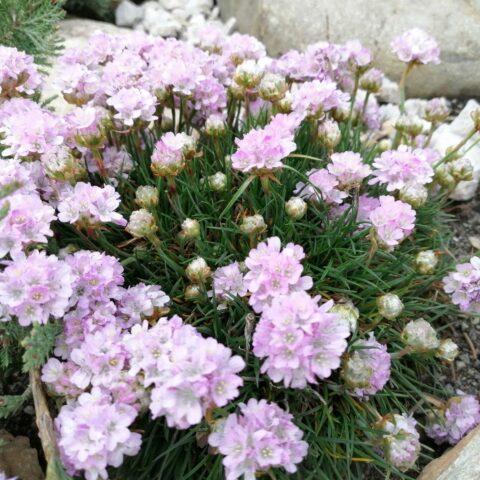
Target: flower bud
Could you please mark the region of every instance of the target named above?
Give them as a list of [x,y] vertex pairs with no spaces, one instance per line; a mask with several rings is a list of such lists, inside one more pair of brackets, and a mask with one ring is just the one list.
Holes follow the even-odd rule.
[[427,352],[438,349],[440,345],[440,343],[435,330],[431,325],[431,324],[422,318],[410,321],[403,330],[401,336],[405,343],[416,352],[422,353],[423,352]]
[[444,98],[433,98],[427,102],[425,109],[425,119],[430,122],[435,123],[440,123],[446,120],[450,113],[450,109],[447,100]]
[[377,305],[379,312],[381,316],[387,319],[392,320],[398,317],[402,313],[404,306],[402,302],[399,297],[395,294],[391,293],[386,294],[381,296],[377,299]]
[[337,146],[341,139],[341,132],[337,122],[330,119],[328,119],[319,124],[318,129],[318,137],[320,141],[327,149],[332,150]]
[[471,117],[474,124],[475,129],[478,131],[480,131],[480,108],[477,108],[471,112]]
[[256,61],[252,60],[246,60],[237,67],[233,77],[233,80],[239,85],[248,89],[251,89],[258,86],[263,76],[264,72],[260,65]]
[[202,296],[202,290],[200,286],[196,284],[191,284],[186,287],[184,294],[184,298],[188,301],[192,301],[196,300]]
[[239,228],[245,234],[250,235],[257,234],[261,233],[266,230],[267,227],[264,220],[262,216],[258,214],[252,216],[248,216],[243,218]]
[[186,271],[187,278],[194,283],[204,283],[211,275],[211,270],[204,259],[200,257],[197,257],[187,266]]
[[417,116],[402,114],[396,122],[395,127],[398,131],[403,132],[407,134],[412,136],[416,136],[422,133],[424,128],[424,125],[421,118]]
[[150,186],[139,186],[136,191],[135,196],[135,202],[142,208],[146,209],[150,209],[158,205],[159,199],[158,192],[156,187]]
[[428,275],[433,274],[438,263],[438,258],[436,253],[432,250],[426,250],[418,253],[415,259],[414,264],[417,271],[418,272],[423,275]]
[[379,141],[377,146],[378,146],[379,151],[382,152],[393,149],[392,148],[392,140],[387,138]]
[[428,191],[426,187],[422,185],[418,184],[410,184],[403,187],[399,192],[399,199],[415,208],[419,208],[420,206],[424,205],[428,198]]
[[360,315],[358,310],[350,300],[345,303],[338,303],[333,306],[328,312],[337,314],[340,318],[348,324],[349,328],[352,333],[356,331],[358,324],[358,320]]
[[47,176],[53,179],[63,181],[74,183],[86,175],[86,171],[84,166],[81,161],[75,157],[70,149],[62,145],[48,151],[42,155],[41,160],[46,172]]
[[341,105],[333,110],[332,113],[333,118],[338,122],[342,122],[346,120],[347,120],[350,115],[350,110],[348,106],[346,105]]
[[375,68],[371,68],[361,76],[359,85],[361,89],[374,94],[379,92],[383,82],[384,76],[383,72]]
[[139,238],[146,238],[150,236],[155,233],[158,229],[153,216],[148,210],[144,209],[139,209],[131,213],[130,218],[125,230],[133,236]]
[[435,179],[438,184],[445,188],[452,189],[456,186],[457,182],[451,172],[451,168],[449,163],[443,163],[436,168],[435,173]]
[[449,363],[452,363],[459,354],[459,347],[452,339],[448,338],[440,341],[440,344],[436,353],[436,357]]
[[232,97],[237,100],[241,100],[245,97],[246,88],[240,85],[234,81],[229,85],[228,90],[228,91],[231,96]]
[[285,210],[288,216],[293,220],[298,220],[302,218],[305,214],[307,210],[307,203],[300,197],[293,196],[285,204]]
[[182,229],[179,235],[181,238],[189,240],[199,238],[200,236],[200,225],[198,221],[193,219],[188,218],[182,222]]
[[463,157],[452,161],[449,165],[450,167],[450,172],[453,177],[457,182],[464,181],[469,181],[473,180],[473,167],[471,161],[468,159]]
[[276,104],[277,109],[280,113],[284,113],[287,114],[292,112],[293,106],[292,108],[293,98],[291,92],[287,91],[283,97],[283,98],[279,100]]
[[284,97],[286,91],[288,87],[284,77],[280,75],[273,73],[266,73],[262,79],[260,83],[259,90],[259,95],[263,100],[273,102],[277,102]]
[[222,172],[216,172],[216,173],[212,175],[207,178],[208,184],[211,189],[216,192],[220,192],[225,190],[227,186],[227,175]]
[[218,136],[225,132],[226,128],[225,119],[220,115],[216,114],[212,114],[206,119],[205,126],[205,133],[210,136]]

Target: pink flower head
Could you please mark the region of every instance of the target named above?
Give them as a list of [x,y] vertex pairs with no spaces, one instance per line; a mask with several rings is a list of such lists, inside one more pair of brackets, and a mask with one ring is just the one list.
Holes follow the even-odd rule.
[[426,64],[431,63],[436,64],[440,63],[440,50],[435,39],[419,28],[414,28],[407,31],[401,35],[394,38],[391,44],[393,51],[402,62],[410,63],[411,62]]
[[374,394],[383,389],[383,388],[390,378],[390,372],[391,358],[386,346],[379,343],[372,333],[368,339],[356,341],[354,345],[356,347],[353,353],[348,357],[343,368],[342,374],[348,389],[355,395],[359,397],[367,397]]
[[90,393],[84,393],[75,400],[62,407],[58,416],[55,421],[59,439],[59,445],[63,462],[73,473],[83,471],[86,480],[108,479],[107,466],[120,466],[125,455],[132,456],[138,453],[141,443],[141,434],[132,432],[129,428],[137,416],[137,410],[132,406],[114,401],[109,393],[104,392],[98,388],[93,388]]
[[480,313],[480,257],[474,256],[466,263],[456,265],[455,271],[451,272],[443,279],[445,292],[451,295],[452,301],[454,304],[459,306],[460,310],[467,312],[476,313]]
[[120,196],[110,184],[103,187],[94,186],[90,184],[82,182],[78,182],[72,189],[68,189],[60,195],[60,200],[58,206],[58,217],[61,222],[72,223],[77,223],[88,226],[94,226],[103,223],[111,222],[122,226],[126,225],[126,221],[120,214],[115,211],[120,204]]
[[309,183],[299,182],[296,186],[294,193],[305,199],[310,200],[318,201],[322,200],[328,204],[341,204],[348,194],[340,189],[339,182],[335,176],[326,169],[314,169],[307,172]]
[[182,170],[186,161],[195,153],[195,140],[190,136],[184,133],[175,134],[172,132],[166,132],[155,145],[154,151],[152,155],[151,166],[153,173],[160,176],[175,176]]
[[347,105],[349,100],[349,95],[338,89],[335,82],[314,80],[301,84],[293,93],[293,102],[292,106],[294,111],[304,117],[308,116],[318,118],[324,113],[336,108]]
[[387,191],[391,192],[399,190],[408,185],[425,185],[431,182],[434,174],[433,168],[428,160],[428,156],[424,154],[422,149],[412,150],[408,147],[402,146],[397,150],[391,150],[383,152],[380,156],[376,158],[373,164],[374,168],[373,173],[374,178],[370,179],[370,184],[374,184],[381,183],[386,185]]
[[370,66],[373,60],[372,52],[367,48],[362,45],[359,40],[352,40],[345,43],[345,48],[348,53],[348,61],[355,69],[359,69],[363,71]]
[[327,167],[330,174],[334,175],[339,184],[339,189],[348,190],[356,186],[360,186],[362,182],[371,172],[371,168],[363,162],[363,160],[360,154],[348,151],[349,152],[337,153],[331,154],[331,162]]
[[68,307],[70,295],[72,294],[72,286],[73,278],[70,267],[65,263],[54,256],[47,256],[45,252],[35,250],[28,257],[22,253],[15,255],[13,260],[5,262],[7,267],[0,273],[0,304],[6,307],[8,315],[16,316],[21,326],[27,326],[33,323],[46,324],[50,316],[57,318],[63,317]]
[[395,414],[391,414],[384,417],[376,426],[384,431],[378,443],[387,461],[401,471],[405,471],[411,469],[415,464],[420,452],[420,436],[417,430],[417,422],[412,416]]
[[292,292],[311,289],[313,283],[310,276],[302,276],[303,267],[300,262],[305,256],[302,246],[289,243],[282,250],[280,238],[276,237],[271,237],[250,251],[245,263],[249,270],[244,277],[245,285],[251,294],[249,303],[257,313],[262,312],[265,307],[271,304],[272,300],[279,295],[286,295]]
[[41,83],[41,79],[34,62],[33,57],[13,47],[9,47],[0,45],[0,97],[7,98],[19,95],[32,95]]
[[[295,123],[286,123],[284,117],[275,116],[271,124],[262,129],[252,129],[241,139],[236,139],[235,142],[238,147],[237,151],[232,156],[232,167],[243,172],[256,172],[260,173],[283,168],[282,159],[286,157],[296,149],[293,132]],[[278,128],[278,127],[282,121],[282,127]]]
[[241,477],[248,479],[255,479],[256,473],[273,468],[283,468],[289,473],[296,472],[297,466],[307,454],[308,444],[302,440],[303,432],[294,424],[292,415],[284,411],[276,403],[270,403],[265,400],[250,399],[246,404],[240,404],[240,412],[231,414],[225,419],[218,423],[214,432],[209,435],[209,444],[225,456],[223,463],[225,467],[227,480],[234,480]]
[[379,199],[380,205],[370,212],[369,219],[375,231],[376,238],[380,246],[388,250],[392,250],[408,236],[413,230],[415,226],[416,214],[412,207],[406,203],[401,201],[396,201],[394,197],[390,196],[381,196]]
[[230,300],[238,296],[243,298],[247,293],[247,288],[244,281],[244,277],[241,271],[238,262],[234,262],[226,266],[219,268],[214,272],[213,279],[213,285],[215,296],[222,300]]
[[258,40],[252,36],[235,32],[231,35],[227,37],[225,43],[223,51],[223,55],[227,57],[233,64],[237,65],[241,64],[244,60],[257,60],[265,56],[266,54],[265,46]]
[[0,220],[0,259],[8,253],[22,250],[25,247],[35,243],[46,243],[53,232],[50,227],[51,222],[56,218],[52,207],[44,203],[37,194],[33,193],[28,194],[16,193],[9,196],[6,201],[0,201],[0,206],[5,205],[8,201],[8,211],[6,216]]
[[305,388],[308,383],[317,383],[317,378],[324,379],[329,377],[333,371],[340,366],[340,359],[347,346],[346,339],[350,333],[347,323],[339,321],[339,317],[334,313],[328,313],[333,304],[333,300],[320,306],[318,297],[313,298],[303,291],[299,291],[273,298],[271,305],[264,308],[260,321],[257,326],[253,338],[253,350],[256,357],[265,358],[261,371],[266,372],[271,379],[276,382],[283,380],[285,387]]
[[65,68],[58,68],[58,75],[55,79],[55,83],[62,93],[66,101],[76,105],[82,105],[92,100],[99,89],[101,85],[100,80],[97,73],[86,66],[79,63],[65,65]]
[[157,100],[153,95],[146,90],[141,88],[132,87],[121,89],[107,100],[107,105],[111,106],[115,111],[114,118],[118,120],[121,124],[132,127],[135,121],[151,122],[156,119],[155,112],[156,104]]
[[450,398],[442,409],[435,409],[434,414],[430,416],[425,432],[439,444],[447,442],[454,446],[457,443],[470,431],[480,423],[480,404],[476,397],[472,395],[461,394],[461,395]]

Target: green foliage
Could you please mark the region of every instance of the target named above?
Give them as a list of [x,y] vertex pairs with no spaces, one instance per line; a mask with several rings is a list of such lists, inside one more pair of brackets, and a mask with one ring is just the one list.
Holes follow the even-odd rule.
[[49,357],[54,346],[56,337],[61,333],[63,327],[59,324],[54,322],[43,325],[35,324],[32,328],[28,336],[23,339],[21,343],[25,350],[22,358],[23,362],[23,371],[27,372],[33,368],[41,367]]
[[46,65],[49,57],[57,53],[60,48],[60,40],[56,32],[56,24],[64,17],[64,11],[61,6],[62,1],[42,0],[0,0],[0,44],[15,47],[34,56],[37,63]]
[[31,394],[30,388],[27,388],[23,394],[19,395],[8,395],[0,396],[0,419],[4,419],[16,413],[22,407],[26,400],[28,400]]
[[114,0],[67,0],[65,4],[65,9],[70,13],[82,16],[87,16],[102,20],[113,21],[115,8],[120,1]]
[[[413,258],[422,248],[448,252],[450,218],[443,212],[446,202],[444,194],[434,194],[425,205],[418,209],[416,232],[392,252],[373,251],[367,230],[359,231],[356,222],[356,210],[353,206],[339,218],[331,218],[323,205],[310,205],[307,216],[295,223],[286,216],[284,206],[299,180],[305,180],[305,172],[314,167],[325,167],[328,153],[311,139],[310,125],[305,125],[297,136],[298,153],[314,158],[289,157],[285,162],[287,167],[277,173],[278,183],[270,182],[269,193],[265,193],[259,180],[255,178],[245,186],[246,176],[231,170],[224,159],[234,150],[233,138],[243,132],[230,132],[219,139],[202,138],[200,142],[203,155],[191,161],[187,169],[176,178],[176,193],[172,192],[165,180],[152,177],[150,159],[155,139],[144,135],[144,148],[139,148],[140,138],[134,133],[122,138],[136,166],[128,179],[119,179],[118,190],[122,196],[125,217],[135,208],[134,193],[138,185],[152,185],[158,188],[160,199],[154,214],[159,227],[160,249],[141,241],[133,241],[119,228],[113,226],[87,237],[65,224],[59,226],[62,246],[72,243],[81,248],[99,250],[118,257],[124,266],[127,281],[133,284],[140,281],[161,285],[173,300],[172,313],[179,314],[206,336],[213,336],[247,361],[241,397],[227,407],[215,411],[216,419],[233,412],[238,402],[254,397],[274,401],[293,414],[309,445],[309,453],[296,474],[290,475],[280,470],[274,471],[275,479],[320,480],[363,480],[367,467],[396,478],[411,479],[410,475],[389,467],[374,448],[372,424],[377,420],[376,413],[411,412],[414,408],[417,418],[430,410],[426,395],[445,396],[444,387],[437,380],[441,365],[430,355],[410,355],[393,359],[391,380],[386,388],[366,402],[361,402],[346,393],[337,372],[330,378],[304,390],[285,389],[260,373],[260,361],[251,354],[247,321],[252,311],[242,299],[231,303],[226,311],[218,311],[215,304],[206,295],[195,303],[186,302],[182,295],[189,282],[181,272],[195,256],[202,256],[213,269],[234,261],[243,261],[252,246],[266,236],[278,235],[284,243],[292,242],[302,245],[307,255],[303,263],[305,270],[315,280],[311,293],[338,300],[342,296],[349,296],[361,312],[358,334],[363,336],[374,329],[379,342],[388,343],[390,353],[403,349],[399,334],[408,321],[421,316],[441,327],[441,322],[457,312],[439,288],[440,280],[452,266],[453,258],[444,254],[434,275],[419,275],[413,268]],[[162,419],[153,421],[147,415],[137,424],[144,437],[142,450],[138,456],[125,462],[117,476],[122,479],[151,480],[224,480],[221,456],[209,455],[205,444],[209,428],[206,422],[186,431],[170,430]],[[387,292],[398,293],[406,306],[403,315],[394,322],[379,318],[376,306],[376,297]],[[261,237],[250,239],[239,232],[238,223],[242,215],[260,213],[268,224],[268,231]],[[352,133],[344,129],[339,151],[350,150],[360,151],[366,162],[372,164],[376,149],[363,147],[359,139],[361,130],[355,127]],[[201,238],[193,242],[181,242],[178,238],[179,226],[187,217],[199,220],[202,230]],[[219,171],[226,172],[228,179],[228,191],[221,193],[211,191],[203,179]],[[382,194],[382,187],[374,187]]]

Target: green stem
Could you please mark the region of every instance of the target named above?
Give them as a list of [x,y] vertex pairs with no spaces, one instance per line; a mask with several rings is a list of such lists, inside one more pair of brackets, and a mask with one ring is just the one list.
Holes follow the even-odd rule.
[[399,89],[400,101],[399,106],[401,114],[405,113],[405,93],[406,81],[408,76],[412,70],[415,64],[411,62],[406,65],[406,66],[402,74],[401,79],[399,83]]

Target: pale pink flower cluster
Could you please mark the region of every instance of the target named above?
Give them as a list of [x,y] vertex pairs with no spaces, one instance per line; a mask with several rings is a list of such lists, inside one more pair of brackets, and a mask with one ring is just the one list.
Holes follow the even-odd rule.
[[34,63],[33,57],[13,47],[9,47],[0,45],[0,98],[14,97],[18,95],[32,95],[36,89],[40,86],[41,82],[40,76]]
[[380,205],[374,209],[370,211],[369,219],[374,229],[376,239],[381,247],[391,251],[409,235],[411,234],[415,226],[416,214],[410,205],[404,202],[395,200],[393,196],[379,196]]
[[77,224],[81,226],[94,226],[104,223],[114,223],[122,226],[126,225],[126,221],[116,210],[120,204],[120,196],[111,185],[107,185],[101,187],[95,186],[88,183],[78,182],[73,188],[68,189],[61,193],[58,205],[58,218],[61,222]]
[[226,472],[226,480],[234,480],[241,477],[252,480],[261,472],[274,468],[283,468],[289,473],[295,473],[298,465],[307,454],[308,444],[302,440],[303,432],[294,424],[292,415],[284,411],[276,403],[270,403],[265,400],[250,399],[246,404],[240,404],[238,413],[233,413],[216,425],[215,430],[209,437],[209,444],[218,450],[225,457],[223,461]]
[[307,174],[309,182],[306,184],[303,182],[298,182],[293,194],[298,195],[307,200],[312,200],[316,201],[323,200],[327,205],[337,204],[341,204],[348,194],[340,189],[339,180],[326,169],[324,168],[311,170]]
[[266,306],[270,305],[273,299],[280,295],[286,295],[292,292],[311,289],[313,282],[310,276],[302,276],[303,268],[300,262],[306,256],[301,246],[289,243],[282,250],[280,238],[272,236],[250,251],[245,263],[248,270],[244,278],[245,286],[251,294],[249,301],[255,312],[260,313]]
[[426,433],[439,444],[447,442],[454,446],[457,443],[470,431],[480,423],[480,403],[474,395],[461,394],[450,398],[442,409],[434,409],[433,414],[429,416],[428,423],[426,427]]
[[240,269],[238,262],[234,262],[226,266],[218,268],[213,275],[213,286],[215,295],[218,299],[227,301],[237,297],[244,297],[248,291],[244,281],[244,276]]
[[266,358],[261,368],[262,373],[266,372],[271,379],[276,382],[282,381],[286,387],[305,388],[308,383],[317,383],[317,379],[324,379],[329,377],[333,371],[340,366],[340,359],[347,346],[346,338],[351,334],[347,322],[341,322],[337,314],[328,312],[333,305],[333,300],[319,306],[319,297],[313,298],[304,291],[300,291],[284,295],[276,296],[272,301],[270,306],[265,306],[253,337],[253,352],[257,357]]
[[294,141],[294,131],[298,117],[296,116],[277,115],[264,129],[252,129],[241,139],[236,139],[237,150],[232,156],[232,167],[243,172],[262,173],[283,168],[282,160],[296,149],[296,145]]
[[463,312],[480,313],[480,257],[474,256],[468,262],[457,265],[455,271],[451,272],[443,279],[445,292],[450,294],[453,303],[458,306]]
[[132,87],[121,89],[108,99],[106,103],[113,108],[115,112],[114,116],[123,126],[132,127],[136,121],[150,122],[156,119],[155,113],[156,103],[156,98],[146,90],[141,88]]
[[421,149],[413,150],[406,146],[402,146],[397,150],[391,150],[383,152],[374,162],[373,178],[370,180],[370,184],[375,184],[380,183],[386,185],[387,191],[391,192],[399,190],[410,185],[425,185],[431,182],[434,174],[433,168]]
[[59,446],[63,461],[72,474],[84,470],[86,480],[108,479],[107,466],[119,467],[123,461],[124,456],[132,456],[137,454],[141,445],[141,435],[129,429],[139,412],[130,405],[113,400],[109,394],[95,387],[91,392],[82,394],[75,400],[62,407],[55,423],[59,438]]
[[341,153],[335,153],[331,155],[331,163],[327,164],[327,169],[336,179],[338,183],[338,188],[342,190],[348,190],[354,187],[358,187],[362,182],[371,172],[371,168],[363,162],[363,160],[360,154],[352,152],[345,152]]
[[436,64],[440,63],[440,50],[436,41],[434,38],[419,28],[414,28],[392,39],[391,46],[394,52],[401,61],[408,63],[414,63],[427,64],[429,63]]
[[166,132],[155,145],[151,160],[151,167],[154,174],[161,176],[172,176],[177,175],[184,166],[187,158],[195,152],[195,142],[192,137],[182,132],[175,134],[172,132]]

